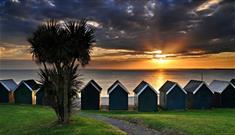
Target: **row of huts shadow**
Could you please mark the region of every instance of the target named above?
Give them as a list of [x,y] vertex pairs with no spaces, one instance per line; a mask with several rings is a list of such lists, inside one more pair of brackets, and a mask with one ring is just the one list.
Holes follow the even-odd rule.
[[[179,109],[207,109],[213,107],[235,108],[235,79],[232,79],[230,82],[226,81],[215,80],[211,82],[209,86],[203,81],[193,80],[189,81],[183,89],[177,82],[170,81],[166,81],[161,88],[157,91],[149,84],[143,80],[134,90],[135,96],[134,100],[135,106],[138,111],[145,111],[153,112],[158,110],[158,100],[160,107],[168,110]],[[24,80],[17,85],[12,79],[8,80],[0,80],[0,103],[3,102],[3,103],[12,102],[23,104],[44,104],[44,92],[41,86],[43,85],[39,82],[34,80]],[[129,91],[121,82],[117,80],[108,88],[107,93],[109,96],[109,110],[128,110],[128,99]],[[100,110],[100,94],[102,89],[94,80],[90,80],[87,84],[81,91],[81,110]]]
[[[207,109],[213,107],[235,108],[235,79],[232,79],[231,82],[226,81],[216,80],[212,81],[209,87],[204,81],[192,80],[189,81],[183,89],[177,82],[169,81],[165,82],[163,86],[159,89],[160,93],[157,92],[151,85],[144,81],[141,82],[134,90],[135,96],[134,100],[137,111],[148,111],[152,112],[158,110],[158,102],[159,100],[160,104],[160,108],[161,107],[168,110],[179,109]],[[126,87],[119,81],[115,81],[108,89],[107,92],[109,96],[109,110],[128,110],[128,95],[129,93]],[[100,110],[100,95],[102,88],[92,79],[84,88],[81,92],[81,109],[86,110]]]
[[38,81],[32,79],[28,80],[25,80],[21,81],[17,86],[17,84],[13,79],[9,79],[7,80],[0,80],[0,103],[10,103],[29,104],[38,104],[42,105],[43,104],[44,92],[41,88],[42,88],[42,83],[41,83]]

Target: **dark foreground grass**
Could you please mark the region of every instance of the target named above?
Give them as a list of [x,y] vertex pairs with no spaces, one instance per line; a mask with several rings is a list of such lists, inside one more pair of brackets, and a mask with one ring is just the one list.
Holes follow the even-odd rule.
[[165,111],[154,113],[149,113],[127,112],[88,112],[91,113],[96,113],[120,119],[122,119],[139,124],[143,124],[151,128],[153,128],[162,131],[168,131],[174,134],[174,132],[181,132],[192,135],[235,135],[235,109],[214,109],[210,110],[202,110],[180,111]]
[[64,134],[69,135],[120,135],[124,134],[123,132],[111,126],[99,121],[77,115],[73,116],[71,124],[64,126],[55,124],[56,118],[54,111],[47,107],[33,106],[35,107],[24,105],[0,105],[0,135],[27,135],[25,134],[33,135],[60,135]]

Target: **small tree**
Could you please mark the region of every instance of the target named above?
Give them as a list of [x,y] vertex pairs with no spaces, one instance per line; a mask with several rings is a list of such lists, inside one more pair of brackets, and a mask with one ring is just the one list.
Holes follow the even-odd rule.
[[51,20],[39,26],[32,36],[28,40],[31,45],[31,48],[34,60],[39,64],[42,64],[43,66],[40,70],[40,75],[44,84],[43,88],[45,89],[45,99],[49,104],[55,111],[57,115],[59,123],[68,123],[70,117],[72,106],[72,102],[73,98],[77,96],[80,87],[82,82],[80,75],[77,70],[80,65],[84,66],[88,64],[90,60],[90,55],[93,45],[95,42],[94,30],[87,26],[87,21],[84,19],[80,21],[69,21],[62,24],[55,20]]

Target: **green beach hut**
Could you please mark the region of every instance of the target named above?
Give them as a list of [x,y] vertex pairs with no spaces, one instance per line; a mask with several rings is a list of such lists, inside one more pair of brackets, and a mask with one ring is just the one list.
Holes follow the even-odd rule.
[[187,96],[187,108],[190,109],[208,109],[212,107],[213,105],[213,103],[214,93],[204,81],[194,80],[190,80],[186,85],[184,88],[184,90],[188,93]]
[[100,108],[100,94],[102,89],[94,80],[90,80],[92,81],[89,81],[87,85],[81,90],[81,109],[84,110],[99,110]]
[[109,87],[107,92],[109,96],[109,110],[128,110],[128,95],[129,93],[126,87],[118,80],[116,81]]
[[143,81],[134,89],[135,97],[135,106],[137,107],[138,111],[145,112],[154,112],[158,110],[157,108],[158,102],[158,94],[153,87],[146,82],[144,81]]
[[35,104],[36,97],[35,95],[36,91],[38,91],[41,87],[41,83],[35,80],[31,79],[29,80],[24,80],[20,82],[20,83],[14,92],[14,95],[15,103],[22,104]]

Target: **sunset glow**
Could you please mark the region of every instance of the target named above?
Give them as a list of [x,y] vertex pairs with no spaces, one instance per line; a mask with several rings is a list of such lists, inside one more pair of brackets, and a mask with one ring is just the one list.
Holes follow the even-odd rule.
[[[41,3],[15,0],[0,2],[1,12],[2,13],[0,21],[1,27],[0,50],[0,60],[1,68],[16,68],[16,63],[21,63],[22,68],[35,67],[36,64],[32,62],[32,56],[30,53],[30,46],[27,39],[32,32],[36,29],[38,25],[45,23],[48,18],[55,18],[62,24],[67,20],[78,20],[87,16],[87,23],[88,27],[94,28],[96,33],[96,43],[91,53],[92,62],[85,68],[100,69],[151,69],[174,68],[235,68],[235,37],[234,18],[232,13],[235,9],[234,5],[234,1],[216,0],[206,0],[202,1],[190,0],[171,1],[161,0],[157,1],[153,0],[145,1],[122,1],[113,0],[77,2],[73,1],[69,2],[63,1],[42,1]],[[23,64],[27,61],[31,66]],[[93,10],[86,10],[91,7]]]
[[158,50],[153,52],[154,53],[153,58],[154,61],[160,64],[166,63],[167,62],[166,57],[166,55],[162,54],[162,51],[161,50]]
[[222,0],[209,0],[203,3],[203,4],[198,7],[196,11],[201,11],[209,9],[209,8],[219,4],[221,1],[224,1]]

